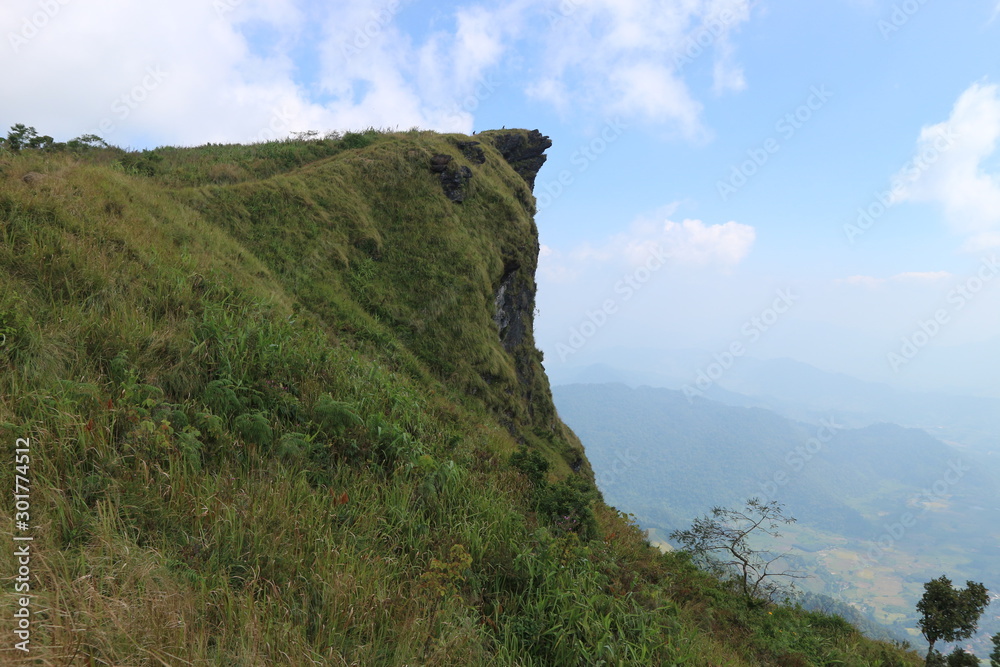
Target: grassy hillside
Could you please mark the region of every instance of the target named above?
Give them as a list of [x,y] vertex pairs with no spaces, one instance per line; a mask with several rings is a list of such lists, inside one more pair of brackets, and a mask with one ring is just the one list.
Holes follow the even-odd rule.
[[[514,130],[467,137],[419,133],[370,133],[246,146],[213,146],[128,153],[112,148],[0,151],[0,434],[10,453],[0,479],[8,499],[18,473],[30,478],[30,527],[16,526],[13,505],[3,513],[1,566],[9,583],[18,569],[12,539],[30,535],[30,654],[17,650],[9,627],[0,655],[3,664],[96,665],[918,665],[917,655],[866,640],[840,619],[781,607],[747,607],[723,583],[692,568],[682,556],[658,554],[629,518],[602,503],[579,440],[558,420],[531,331],[538,245],[529,183],[540,164],[540,134]],[[8,584],[1,595],[8,624],[23,595]],[[30,469],[15,470],[17,439],[30,442]]]

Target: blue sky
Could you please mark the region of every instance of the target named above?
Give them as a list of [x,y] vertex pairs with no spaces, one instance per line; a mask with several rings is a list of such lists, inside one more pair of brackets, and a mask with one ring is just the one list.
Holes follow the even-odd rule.
[[[816,0],[808,3],[789,0],[560,0],[507,2],[196,0],[140,4],[123,0],[7,0],[0,9],[0,64],[8,92],[0,102],[0,123],[24,122],[62,139],[93,131],[115,144],[137,148],[267,139],[297,131],[392,127],[467,132],[502,127],[538,128],[555,142],[536,184],[541,242],[537,335],[549,366],[591,363],[614,347],[684,347],[716,354],[741,341],[750,356],[788,356],[823,367],[904,386],[1000,394],[993,379],[1000,370],[1000,279],[993,281],[990,260],[1000,249],[1000,21],[998,0]],[[779,289],[795,294],[795,303],[751,343],[741,331],[773,304]],[[860,208],[874,212],[866,229],[855,227]],[[631,293],[617,288],[628,278],[644,278]],[[893,364],[909,343],[916,353]],[[614,312],[594,315],[610,300]]]

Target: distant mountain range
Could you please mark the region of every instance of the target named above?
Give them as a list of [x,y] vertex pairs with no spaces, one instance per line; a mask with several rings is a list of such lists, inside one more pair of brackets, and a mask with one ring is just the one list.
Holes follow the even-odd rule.
[[[949,444],[922,430],[885,422],[863,423],[894,411],[919,421],[918,404],[929,413],[922,421],[947,417],[947,405],[961,406],[960,400],[937,406],[928,396],[912,395],[914,406],[906,406],[902,391],[822,372],[796,362],[747,360],[742,369],[726,377],[728,383],[761,394],[744,396],[716,386],[705,392],[722,400],[693,396],[681,390],[613,383],[559,385],[552,390],[559,415],[581,438],[601,489],[609,503],[633,515],[660,540],[716,506],[739,506],[751,496],[782,502],[797,522],[786,545],[814,576],[810,589],[883,614],[876,620],[912,629],[913,609],[924,582],[946,571],[958,580],[984,581],[991,590],[1000,590],[995,564],[1000,536],[1000,456],[979,448]],[[608,366],[580,369],[582,378],[629,377],[626,373]],[[787,414],[809,416],[809,421],[791,419],[761,405],[776,406]],[[1000,627],[1000,619],[985,620],[983,628]],[[977,414],[985,425],[988,416],[984,410]],[[823,400],[838,407],[822,410]]]
[[860,427],[880,422],[892,422],[906,427],[919,428],[946,442],[1000,455],[1000,399],[957,395],[947,393],[905,391],[885,384],[865,381],[843,374],[826,372],[810,365],[788,359],[736,358],[726,368],[713,353],[700,350],[612,350],[602,354],[603,361],[582,366],[547,369],[554,384],[619,382],[632,387],[647,386],[681,390],[733,406],[766,408],[788,418],[815,424],[821,419],[834,419],[850,427]]

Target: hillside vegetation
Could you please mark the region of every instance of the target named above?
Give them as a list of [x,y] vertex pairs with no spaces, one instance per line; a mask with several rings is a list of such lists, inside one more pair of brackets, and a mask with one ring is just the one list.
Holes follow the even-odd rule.
[[31,535],[31,653],[16,650],[9,627],[0,654],[3,664],[86,665],[858,665],[919,665],[917,654],[868,640],[839,618],[781,606],[747,605],[724,583],[692,567],[683,555],[658,553],[630,518],[603,504],[579,440],[557,418],[532,332],[537,237],[530,185],[538,166],[539,133],[508,131],[465,136],[370,132],[246,146],[213,146],[133,152],[78,144],[0,152],[0,436],[10,452],[0,478],[7,499],[15,486],[14,449],[18,438],[30,439],[30,529],[16,528],[11,506],[2,515],[5,625],[15,610],[13,536]]

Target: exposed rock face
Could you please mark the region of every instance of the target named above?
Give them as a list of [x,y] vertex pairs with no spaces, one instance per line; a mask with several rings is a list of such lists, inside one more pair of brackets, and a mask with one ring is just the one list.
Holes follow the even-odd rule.
[[453,157],[451,155],[443,154],[436,154],[431,159],[431,166],[430,168],[433,173],[443,173],[447,168],[448,164],[452,161]]
[[[537,233],[534,228],[529,242],[506,248],[504,252],[505,259],[501,274],[494,279],[493,318],[499,339],[505,351],[513,358],[522,396],[531,421],[538,419],[550,428],[555,422],[554,411],[538,407],[551,402],[535,401],[536,396],[547,395],[548,390],[541,364],[541,355],[535,347],[533,329],[536,286],[534,278],[539,251]],[[494,146],[532,190],[538,171],[547,159],[544,153],[553,143],[537,130],[501,130],[485,132],[479,136]],[[455,155],[434,154],[430,161],[430,172],[439,174],[443,191],[452,202],[461,203],[466,197],[466,186],[475,173],[466,165],[457,165]],[[467,161],[473,165],[485,164],[487,156],[480,141],[456,141],[455,145]],[[507,423],[512,433],[516,430],[512,417]],[[521,202],[533,212],[533,203],[526,201]],[[484,377],[488,384],[492,382],[492,377]]]
[[[488,139],[514,169],[533,190],[536,175],[547,159],[544,153],[552,144],[551,140],[536,129],[531,131],[519,130],[505,130],[485,132],[482,136]],[[436,154],[431,159],[430,169],[434,173],[439,173],[444,194],[453,202],[460,203],[466,198],[466,186],[474,174],[468,166],[452,166],[454,156],[445,154]],[[476,165],[485,164],[486,155],[479,141],[462,141],[454,143],[469,162]]]
[[536,175],[547,159],[544,153],[552,144],[550,138],[541,134],[537,129],[529,131],[494,131],[489,133],[489,137],[494,145],[515,170],[529,185],[533,189]]
[[501,342],[505,350],[509,353],[524,341],[527,327],[525,322],[533,309],[534,297],[534,291],[530,289],[518,289],[517,280],[517,273],[521,266],[516,260],[509,260],[505,265],[503,274],[496,292],[494,300],[495,312],[493,319],[497,327]]
[[458,203],[464,201],[466,194],[465,188],[473,174],[469,167],[465,166],[455,168],[447,168],[441,175],[441,181],[444,192],[451,201]]
[[475,164],[484,164],[486,160],[485,154],[478,141],[470,141],[468,142],[458,142],[457,145],[467,159]]
[[431,172],[439,173],[443,191],[450,200],[457,203],[464,201],[466,194],[465,189],[467,184],[473,175],[472,171],[466,166],[455,167],[449,166],[454,158],[448,154],[436,154],[431,159]]
[[[541,354],[535,347],[533,328],[536,289],[535,276],[539,251],[537,231],[533,231],[528,243],[504,250],[505,259],[501,273],[494,280],[493,320],[497,328],[499,339],[504,349],[513,359],[519,383],[519,391],[528,409],[528,419],[540,427],[555,428],[556,418],[554,411],[546,407],[549,403],[541,397],[549,395],[548,385],[541,364]],[[532,189],[536,175],[546,159],[544,153],[551,145],[551,140],[536,130],[502,130],[481,133],[480,137],[492,144]],[[523,200],[524,205],[533,212],[534,204]]]

